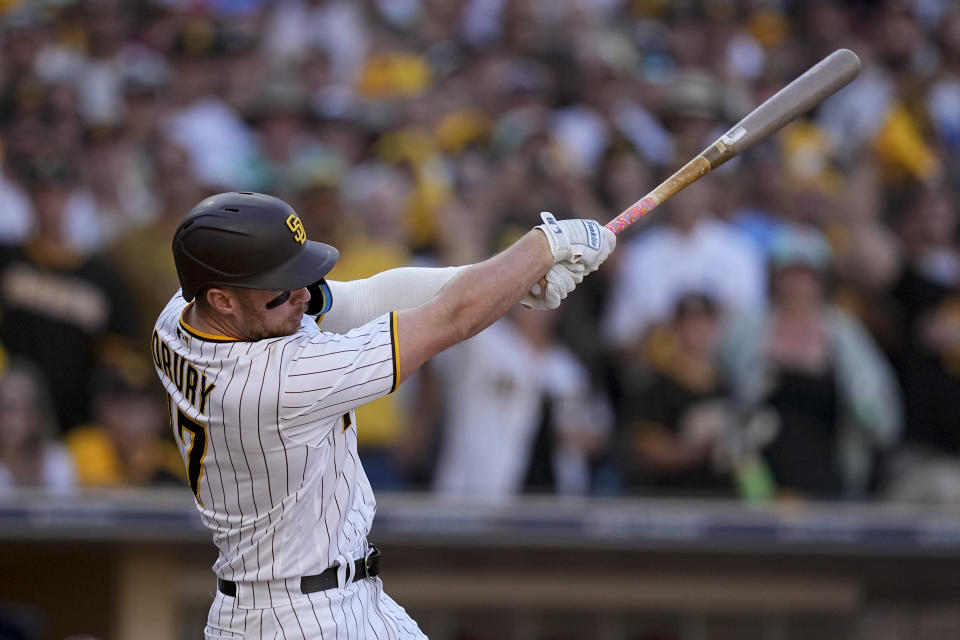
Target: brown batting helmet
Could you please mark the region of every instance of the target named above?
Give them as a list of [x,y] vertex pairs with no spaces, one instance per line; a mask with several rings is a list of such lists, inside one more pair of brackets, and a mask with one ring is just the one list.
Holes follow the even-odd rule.
[[275,291],[293,290],[313,285],[321,281],[338,260],[339,252],[330,245],[308,240],[300,218],[289,204],[273,196],[249,192],[229,192],[208,197],[192,209],[179,226],[173,238],[173,253],[183,296],[187,301],[192,300],[204,286],[223,285]]

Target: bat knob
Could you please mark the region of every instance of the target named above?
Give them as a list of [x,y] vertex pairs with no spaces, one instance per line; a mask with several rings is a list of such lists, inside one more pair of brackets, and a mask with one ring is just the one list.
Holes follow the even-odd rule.
[[542,277],[534,286],[531,290],[531,294],[535,297],[539,299],[543,299],[546,293],[547,287],[547,282],[546,277]]

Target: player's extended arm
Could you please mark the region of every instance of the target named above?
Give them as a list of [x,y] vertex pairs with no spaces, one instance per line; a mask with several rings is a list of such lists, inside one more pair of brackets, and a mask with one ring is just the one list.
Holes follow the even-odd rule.
[[416,307],[434,297],[442,287],[466,267],[427,268],[417,267],[404,267],[385,271],[368,278],[350,281],[327,281],[334,301],[329,312],[323,316],[320,326],[322,330],[337,333],[344,333],[361,326],[390,311]]
[[468,267],[443,288],[439,294],[423,305],[397,313],[398,378],[403,381],[432,356],[459,342],[475,335],[506,313],[553,265],[554,259],[544,233],[533,229],[503,252],[485,261]]
[[[413,308],[429,300],[466,267],[428,268],[406,267],[385,271],[365,279],[350,281],[328,281],[333,303],[329,311],[323,316],[320,326],[325,332],[344,333],[361,326],[389,311]],[[550,214],[545,212],[540,215],[544,221],[543,231],[549,241],[555,263],[545,278],[547,290],[541,292],[541,284],[535,284],[533,292],[526,294],[521,301],[526,307],[541,309],[554,309],[588,272],[588,265],[581,262],[577,247],[580,240],[588,246],[599,242],[605,233],[600,226],[590,221],[565,221],[561,224]],[[609,234],[606,241],[615,243],[615,238]],[[589,265],[591,270],[597,268],[598,263]],[[562,225],[568,227],[566,233],[560,230]]]
[[576,220],[548,223],[528,233],[503,252],[483,262],[467,267],[444,287],[437,296],[420,306],[397,313],[398,363],[398,378],[402,382],[430,357],[459,342],[475,335],[498,319],[517,303],[554,264],[575,257],[584,264],[587,273],[596,269],[612,250],[616,241],[615,236],[592,222]]

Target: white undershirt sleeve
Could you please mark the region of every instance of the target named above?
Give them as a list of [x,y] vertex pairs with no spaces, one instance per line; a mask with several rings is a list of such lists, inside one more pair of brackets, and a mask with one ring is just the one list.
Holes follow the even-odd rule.
[[466,267],[427,268],[419,267],[405,267],[385,271],[366,279],[343,282],[328,280],[333,300],[331,310],[323,316],[319,323],[321,330],[336,333],[344,333],[361,326],[390,311],[410,308],[420,305],[435,296],[445,284]]

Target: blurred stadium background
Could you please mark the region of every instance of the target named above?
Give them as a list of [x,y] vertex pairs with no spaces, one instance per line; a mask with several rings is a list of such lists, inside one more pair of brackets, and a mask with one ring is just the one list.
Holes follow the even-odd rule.
[[553,313],[517,312],[431,362],[396,394],[359,411],[361,458],[381,503],[371,537],[383,547],[385,586],[434,640],[797,640],[939,640],[960,637],[960,259],[956,224],[960,174],[960,6],[944,0],[0,0],[0,640],[80,638],[158,640],[199,637],[213,592],[214,549],[195,512],[147,353],[154,317],[178,286],[168,243],[180,218],[204,196],[231,189],[266,191],[294,203],[311,237],[338,246],[343,257],[330,278],[351,280],[402,265],[466,264],[484,258],[539,221],[538,211],[608,221],[748,111],[835,48],[850,47],[865,63],[857,81],[773,138],[688,188],[623,238],[612,259]]

